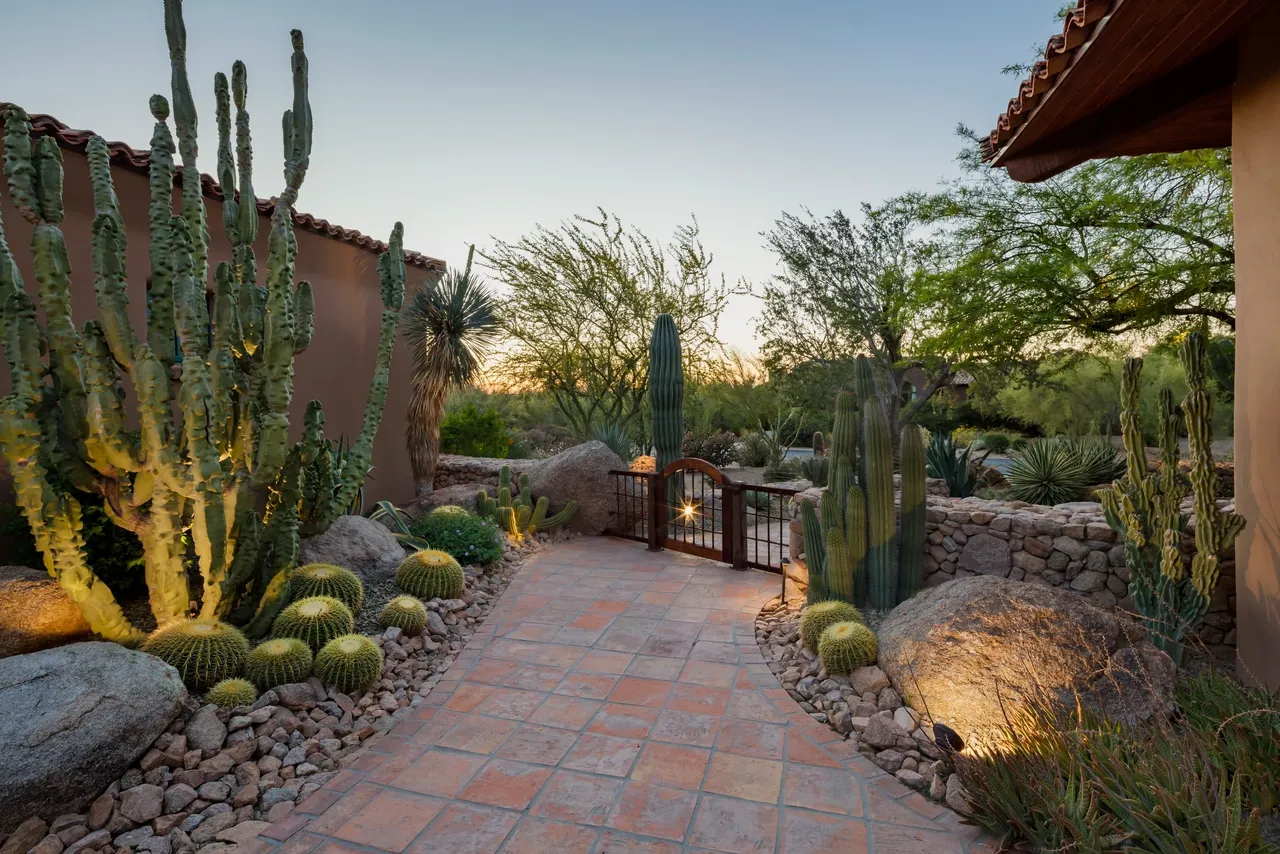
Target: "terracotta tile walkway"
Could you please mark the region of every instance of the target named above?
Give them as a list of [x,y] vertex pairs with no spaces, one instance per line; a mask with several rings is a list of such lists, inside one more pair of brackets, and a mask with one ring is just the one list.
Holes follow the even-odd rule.
[[248,854],[364,851],[464,854],[551,852],[558,854],[671,854],[694,851],[871,854],[977,854],[992,850],[950,812],[902,786],[801,711],[778,684],[760,655],[752,630],[759,606],[778,592],[780,576],[731,568],[670,552],[648,553],[637,543],[589,537],[539,553],[522,569],[487,620],[421,707],[286,819],[267,830]]

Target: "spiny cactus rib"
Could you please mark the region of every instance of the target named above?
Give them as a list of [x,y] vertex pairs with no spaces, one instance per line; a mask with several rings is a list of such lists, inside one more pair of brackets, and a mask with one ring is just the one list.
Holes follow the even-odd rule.
[[245,664],[245,676],[261,689],[265,690],[284,684],[292,684],[304,681],[311,673],[313,658],[312,650],[306,642],[297,638],[284,637],[266,640],[251,651]]
[[856,607],[846,602],[835,600],[829,600],[810,604],[802,613],[800,623],[800,633],[802,642],[806,648],[816,652],[821,637],[826,628],[839,622],[863,622],[863,617]]
[[354,628],[354,617],[346,605],[333,597],[317,596],[294,602],[282,610],[274,622],[272,629],[273,635],[278,638],[295,638],[306,642],[314,652],[334,638],[352,632]]
[[423,600],[436,599],[456,599],[462,597],[465,587],[465,575],[459,562],[446,552],[428,549],[420,551],[406,558],[397,570],[394,583],[404,592]]
[[894,607],[898,587],[895,572],[895,554],[894,542],[895,528],[894,495],[892,477],[892,450],[890,446],[888,423],[879,400],[871,399],[867,403],[862,416],[864,456],[867,462],[864,488],[868,525],[867,581],[870,606],[880,610],[886,610]]
[[240,631],[225,623],[194,619],[179,622],[158,630],[146,639],[141,650],[159,658],[176,669],[185,685],[193,691],[202,691],[222,680],[238,675],[242,670],[250,652],[248,641]]
[[210,688],[205,697],[206,701],[222,708],[233,708],[252,705],[257,699],[258,692],[253,683],[243,678],[233,677],[221,681]]
[[878,654],[878,642],[875,633],[862,623],[850,621],[837,623],[826,628],[821,635],[818,645],[819,658],[828,674],[837,675],[847,675],[858,668],[875,664]]
[[378,617],[379,625],[384,628],[393,627],[399,628],[407,635],[412,636],[420,634],[426,628],[428,617],[427,607],[418,599],[408,595],[393,597],[380,611]]
[[[387,394],[391,356],[405,282],[402,226],[396,225],[378,265],[383,307],[377,355],[361,430],[337,467],[320,462],[323,418],[317,402],[308,408],[301,442],[290,441],[293,359],[313,338],[314,294],[308,282],[295,282],[297,251],[292,210],[308,167],[313,128],[302,34],[291,32],[292,104],[284,119],[285,184],[273,208],[263,280],[254,249],[260,217],[254,192],[245,67],[240,61],[214,81],[218,143],[216,171],[223,188],[223,226],[231,244],[230,260],[215,269],[213,317],[203,296],[209,285],[209,235],[197,156],[198,121],[187,69],[187,37],[181,0],[164,0],[164,22],[171,67],[171,97],[153,96],[148,104],[154,121],[149,167],[147,328],[141,336],[130,326],[125,234],[105,141],[91,136],[85,147],[94,209],[90,256],[98,319],[77,327],[71,315],[71,267],[60,223],[63,217],[61,151],[52,136],[32,143],[30,117],[18,107],[5,108],[3,167],[10,200],[32,227],[31,258],[40,312],[27,295],[0,226],[0,328],[13,391],[0,405],[0,439],[21,504],[49,569],[98,635],[124,643],[139,644],[145,636],[128,621],[85,557],[78,503],[65,489],[107,497],[103,503],[114,523],[137,532],[143,544],[150,603],[159,627],[184,620],[195,597],[204,621],[232,619],[256,637],[264,633],[287,598],[299,535],[321,534],[351,504],[366,477]],[[203,582],[194,598],[187,582],[188,535]],[[170,399],[171,372],[181,360],[181,384],[176,400]],[[125,399],[137,400],[136,418],[125,413]],[[181,196],[174,215],[175,176]]]
[[383,662],[382,652],[370,638],[357,634],[348,634],[329,641],[317,654],[314,663],[314,673],[325,685],[331,685],[344,694],[365,690],[381,677]]

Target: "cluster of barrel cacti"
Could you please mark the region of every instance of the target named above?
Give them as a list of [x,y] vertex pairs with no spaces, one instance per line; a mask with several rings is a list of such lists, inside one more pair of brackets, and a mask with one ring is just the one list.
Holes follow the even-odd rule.
[[1122,432],[1127,455],[1127,474],[1099,495],[1108,523],[1124,540],[1125,561],[1130,574],[1128,591],[1154,644],[1180,663],[1185,635],[1204,619],[1219,579],[1219,556],[1231,547],[1245,525],[1244,517],[1217,508],[1216,498],[1218,478],[1212,454],[1212,398],[1207,388],[1205,336],[1199,332],[1188,335],[1179,352],[1189,390],[1181,405],[1190,447],[1190,479],[1195,517],[1195,553],[1188,572],[1179,546],[1188,521],[1179,510],[1188,482],[1179,471],[1178,420],[1172,394],[1167,388],[1161,391],[1158,429],[1161,458],[1159,472],[1148,472],[1139,412],[1142,361],[1139,357],[1126,360],[1122,376]]
[[[294,360],[312,338],[313,294],[309,282],[294,282],[297,242],[293,229],[293,207],[306,172],[313,139],[303,35],[292,32],[293,105],[284,115],[285,183],[271,215],[264,284],[260,284],[254,247],[259,221],[253,183],[245,66],[236,61],[230,77],[215,75],[218,135],[217,173],[224,195],[222,213],[234,260],[216,265],[212,317],[207,306],[209,235],[196,156],[198,123],[186,67],[186,39],[181,0],[165,0],[165,25],[172,67],[172,108],[177,144],[169,128],[170,102],[158,94],[150,99],[155,125],[150,154],[149,308],[146,332],[139,336],[130,325],[124,223],[112,181],[107,144],[96,135],[85,144],[95,209],[92,231],[92,268],[99,317],[77,328],[71,316],[71,270],[63,233],[63,170],[58,143],[47,135],[32,146],[30,117],[16,106],[5,112],[4,172],[12,204],[35,228],[31,249],[43,326],[0,229],[0,328],[13,391],[0,402],[0,439],[17,495],[48,569],[99,636],[135,646],[145,640],[87,561],[76,492],[99,495],[112,521],[138,534],[143,546],[151,609],[162,630],[197,613],[203,625],[223,620],[244,627],[249,637],[263,636],[286,601],[300,534],[322,533],[356,496],[366,476],[386,397],[392,348],[406,278],[399,223],[378,265],[384,307],[376,362],[362,428],[336,471],[322,433],[324,418],[318,401],[307,408],[300,442],[288,438]],[[193,545],[203,585],[198,594],[188,587],[186,537]],[[182,158],[180,215],[172,216],[175,149]],[[136,419],[125,415],[125,396],[137,401]]]
[[512,476],[509,466],[504,465],[500,470],[498,487],[494,497],[489,497],[486,490],[480,490],[477,495],[476,504],[478,515],[492,519],[511,538],[517,540],[564,525],[572,518],[578,507],[577,503],[571,500],[558,512],[548,517],[549,503],[546,495],[534,500],[527,474],[521,474],[517,481],[517,489],[512,489]]
[[808,600],[812,603],[833,599],[884,610],[913,595],[922,586],[925,512],[925,469],[923,440],[916,425],[904,425],[900,445],[901,467],[901,525],[894,505],[893,454],[887,418],[877,391],[870,361],[860,356],[855,372],[855,393],[843,390],[837,395],[834,427],[829,452],[832,460],[827,489],[823,492],[818,511],[806,500],[800,508],[809,578]]

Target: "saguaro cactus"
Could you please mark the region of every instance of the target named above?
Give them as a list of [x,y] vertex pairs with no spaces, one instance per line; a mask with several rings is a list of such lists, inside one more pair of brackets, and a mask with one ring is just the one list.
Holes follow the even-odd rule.
[[[387,393],[391,353],[406,278],[399,223],[379,264],[383,304],[378,353],[361,431],[340,471],[319,471],[317,462],[325,450],[319,402],[308,407],[301,442],[288,441],[294,359],[312,337],[313,296],[308,282],[293,283],[297,250],[291,210],[308,168],[312,126],[302,34],[292,31],[293,105],[284,114],[285,183],[271,217],[265,284],[258,284],[254,242],[258,225],[243,63],[215,79],[224,224],[233,246],[233,262],[216,265],[213,317],[206,308],[209,238],[196,159],[197,119],[186,68],[186,37],[181,0],[165,0],[165,26],[172,67],[172,99],[177,145],[168,131],[169,101],[158,95],[150,99],[155,125],[150,156],[150,306],[146,337],[136,336],[128,320],[124,227],[112,183],[107,146],[95,136],[85,146],[96,212],[92,225],[92,269],[99,317],[78,330],[71,319],[71,270],[62,230],[62,163],[56,141],[47,136],[32,147],[28,114],[13,106],[5,114],[4,171],[13,204],[34,227],[32,258],[46,324],[42,330],[0,228],[0,326],[13,389],[0,403],[0,439],[22,506],[49,571],[101,636],[131,644],[143,638],[87,563],[78,502],[70,490],[100,495],[109,518],[138,535],[143,545],[151,608],[161,628],[190,616],[192,595],[187,583],[185,534],[190,533],[202,580],[199,617],[246,623],[251,636],[263,633],[287,597],[288,574],[295,564],[300,524],[313,534],[325,530],[362,486]],[[180,216],[171,216],[175,147],[182,157]],[[124,383],[137,401],[137,429],[126,429]],[[170,396],[171,372],[180,359],[181,383],[175,400]],[[233,158],[231,102],[236,105]]]
[[650,367],[648,390],[657,467],[659,471],[672,461],[681,458],[684,432],[683,405],[684,386],[681,347],[677,328],[671,315],[663,313],[657,317],[652,334],[649,353]]
[[1219,554],[1230,548],[1246,523],[1243,517],[1220,510],[1216,504],[1217,475],[1211,452],[1212,398],[1207,390],[1205,340],[1201,333],[1191,333],[1184,342],[1180,352],[1189,389],[1182,408],[1189,437],[1196,549],[1188,575],[1178,546],[1188,520],[1178,510],[1188,482],[1178,472],[1176,413],[1170,391],[1162,390],[1159,427],[1162,467],[1156,475],[1147,472],[1138,407],[1142,359],[1127,359],[1122,377],[1122,397],[1125,403],[1121,423],[1128,460],[1126,476],[1099,495],[1109,524],[1124,538],[1126,563],[1130,572],[1129,592],[1154,644],[1180,663],[1185,634],[1204,618],[1219,577]]

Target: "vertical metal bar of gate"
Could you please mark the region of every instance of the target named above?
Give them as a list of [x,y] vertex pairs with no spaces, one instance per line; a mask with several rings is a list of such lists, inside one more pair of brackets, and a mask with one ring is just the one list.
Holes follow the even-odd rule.
[[648,528],[648,541],[647,550],[652,551],[663,551],[663,540],[665,536],[666,524],[662,498],[665,488],[664,479],[660,471],[649,474],[647,478],[648,488],[647,500],[649,521]]

